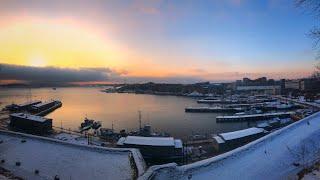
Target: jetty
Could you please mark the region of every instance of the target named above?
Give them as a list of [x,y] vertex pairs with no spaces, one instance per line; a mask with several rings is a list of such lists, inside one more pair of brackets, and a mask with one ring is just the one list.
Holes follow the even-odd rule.
[[185,107],[185,112],[194,113],[211,113],[228,112],[232,113],[244,111],[244,109],[242,108],[237,108],[221,107],[187,107],[186,109]]
[[279,118],[287,118],[292,116],[290,115],[296,114],[293,112],[277,112],[275,113],[271,113],[257,114],[241,115],[223,116],[217,116],[216,118],[216,122],[236,122],[247,121],[251,121],[266,120],[278,117]]
[[39,100],[35,101],[32,101],[19,104],[11,104],[6,106],[5,109],[11,111],[18,111],[29,110],[29,108],[31,108],[33,106],[41,103],[41,101],[37,101]]
[[30,110],[30,112],[37,116],[44,116],[58,108],[62,106],[62,102],[60,101],[54,100],[50,100],[52,101],[44,102],[40,103],[32,106]]
[[237,100],[227,100],[211,99],[200,99],[202,100],[198,100],[197,103],[213,104],[230,104],[239,103],[239,101]]

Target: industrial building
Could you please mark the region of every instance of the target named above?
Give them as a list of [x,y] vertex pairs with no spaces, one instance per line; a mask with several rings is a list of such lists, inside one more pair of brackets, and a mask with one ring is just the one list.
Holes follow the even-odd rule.
[[232,132],[224,133],[219,134],[213,137],[213,141],[214,147],[217,151],[221,152],[225,152],[230,150],[241,146],[247,143],[257,139],[265,135],[266,131],[262,128],[258,128],[255,127],[251,128]]
[[181,158],[183,154],[182,151],[182,146],[183,148],[182,141],[179,139],[175,139],[172,137],[152,137],[132,136],[126,136],[128,137],[123,137],[118,140],[117,145],[120,147],[131,148],[135,148],[139,149],[144,158],[149,159],[153,158],[156,159],[172,159]]
[[21,130],[34,134],[43,134],[48,133],[51,129],[52,131],[52,119],[46,118],[39,116],[32,115],[28,114],[20,113],[14,113],[10,115],[10,126],[15,129],[17,130]]

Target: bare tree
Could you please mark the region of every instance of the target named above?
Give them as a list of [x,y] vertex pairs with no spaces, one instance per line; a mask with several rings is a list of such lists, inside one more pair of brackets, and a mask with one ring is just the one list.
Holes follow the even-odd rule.
[[[320,0],[296,0],[296,4],[297,6],[302,8],[306,11],[312,13],[319,21],[320,19]],[[315,71],[313,75],[313,77],[318,78],[320,78],[320,27],[317,27],[317,26],[310,30],[309,35],[314,41],[314,48],[318,50],[318,54],[317,58],[319,62],[318,63],[316,66]]]

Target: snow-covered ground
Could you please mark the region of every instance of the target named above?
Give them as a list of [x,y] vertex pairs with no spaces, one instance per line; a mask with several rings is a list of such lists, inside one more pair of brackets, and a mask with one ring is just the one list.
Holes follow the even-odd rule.
[[87,138],[78,136],[78,135],[71,134],[65,133],[61,133],[56,135],[55,134],[54,138],[59,140],[75,144],[84,145],[88,145],[88,141]]
[[320,171],[319,170],[315,170],[305,175],[304,176],[302,179],[303,180],[319,180],[320,178]]
[[296,174],[308,164],[309,165],[319,158],[320,153],[320,112],[294,123],[280,130],[274,132],[262,138],[234,150],[215,157],[211,158],[187,165],[179,166],[172,164],[151,167],[140,179],[197,179],[201,180],[206,179],[289,179],[296,178]]
[[[139,151],[132,149],[107,148],[78,145],[47,138],[4,131],[0,131],[0,160],[5,160],[5,163],[0,162],[0,166],[12,172],[17,176],[27,179],[53,179],[57,174],[62,179],[127,179],[131,179],[135,171],[130,162],[130,157],[133,157],[133,161],[139,169],[139,174],[143,174],[144,162]],[[20,166],[16,166],[16,162],[21,162]],[[39,174],[35,174],[35,170],[39,170]]]

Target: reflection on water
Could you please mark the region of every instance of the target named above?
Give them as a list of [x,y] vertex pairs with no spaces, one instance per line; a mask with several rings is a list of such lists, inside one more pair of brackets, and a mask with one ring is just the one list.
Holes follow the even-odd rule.
[[1,107],[12,102],[19,103],[29,100],[40,100],[57,99],[62,101],[63,106],[47,116],[53,119],[54,126],[62,126],[65,128],[77,129],[85,116],[102,122],[103,127],[111,128],[112,120],[114,123],[114,128],[117,130],[125,129],[129,131],[132,130],[137,130],[139,126],[138,121],[138,110],[142,110],[142,120],[143,124],[150,124],[155,131],[164,131],[169,133],[173,136],[184,139],[193,133],[218,133],[247,128],[247,123],[216,123],[215,117],[220,114],[210,113],[206,114],[196,113],[185,113],[183,109],[187,106],[199,106],[194,99],[184,97],[166,96],[143,95],[131,94],[109,94],[101,92],[99,88],[58,88],[54,90],[50,88],[24,89],[9,89],[0,89],[0,97]]

